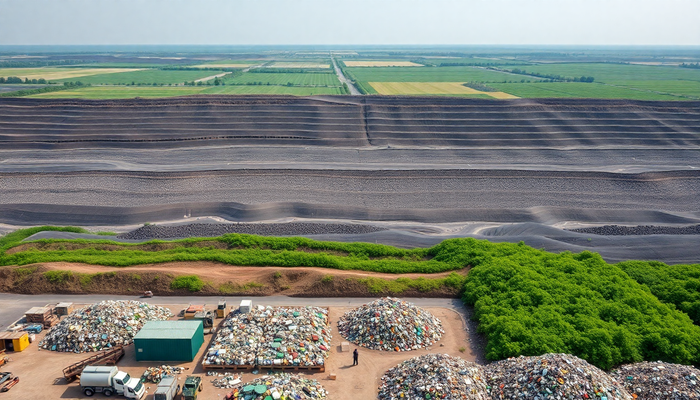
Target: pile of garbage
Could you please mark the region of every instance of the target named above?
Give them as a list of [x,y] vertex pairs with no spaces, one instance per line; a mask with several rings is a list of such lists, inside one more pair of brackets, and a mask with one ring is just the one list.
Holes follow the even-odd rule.
[[675,400],[700,399],[700,370],[691,366],[665,363],[660,362],[644,362],[626,365],[622,366],[611,372],[612,376],[617,378],[631,394],[636,395],[638,399],[659,400]]
[[408,400],[441,399],[491,400],[481,366],[446,354],[428,354],[407,360],[386,372],[382,377],[379,389],[378,399],[383,400],[404,399]]
[[346,339],[361,346],[376,350],[401,351],[415,350],[429,346],[440,340],[444,331],[440,320],[427,311],[420,308],[411,303],[394,298],[388,297],[376,300],[344,314],[338,322],[339,333]]
[[234,312],[230,314],[220,327],[215,338],[204,359],[204,365],[269,366],[291,365],[296,366],[323,366],[330,350],[331,331],[328,325],[328,310],[317,307],[286,307],[256,306],[248,313]]
[[242,399],[248,400],[281,399],[294,399],[298,400],[313,399],[322,399],[326,398],[327,394],[326,390],[315,380],[304,378],[297,374],[279,373],[281,374],[267,375],[245,384],[240,384],[231,392],[225,396],[225,400]]
[[148,367],[142,375],[141,380],[143,382],[147,382],[158,383],[166,376],[173,376],[176,374],[180,374],[187,368],[174,366],[162,365],[158,367]]
[[116,346],[129,344],[133,342],[133,338],[147,321],[168,320],[172,315],[169,309],[135,301],[111,301],[107,300],[75,311],[51,329],[39,344],[41,348],[54,351],[80,353],[104,350]]
[[575,356],[564,354],[547,354],[542,356],[532,357],[521,356],[516,358],[511,358],[488,365],[485,370],[492,399],[582,399],[633,400],[632,396],[617,380],[598,368]]
[[224,388],[228,389],[233,388],[240,384],[242,382],[240,374],[233,374],[225,373],[219,378],[211,381],[214,387],[219,388]]

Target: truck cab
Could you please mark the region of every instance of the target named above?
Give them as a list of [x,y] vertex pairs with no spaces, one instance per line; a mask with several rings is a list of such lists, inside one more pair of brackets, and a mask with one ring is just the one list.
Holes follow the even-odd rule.
[[187,376],[183,388],[182,392],[182,396],[184,400],[197,400],[198,392],[202,391],[202,387],[201,378],[197,376]]

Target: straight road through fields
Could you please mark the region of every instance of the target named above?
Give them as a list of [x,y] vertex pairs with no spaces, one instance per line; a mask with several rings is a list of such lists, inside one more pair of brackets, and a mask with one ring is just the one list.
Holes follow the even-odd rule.
[[331,58],[336,73],[341,83],[345,83],[350,91],[350,94],[356,96],[361,94],[357,89],[344,75],[338,65],[334,57]]

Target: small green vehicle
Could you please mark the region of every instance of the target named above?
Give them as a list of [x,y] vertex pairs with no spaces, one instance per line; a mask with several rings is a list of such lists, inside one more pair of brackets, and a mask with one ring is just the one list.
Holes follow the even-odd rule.
[[195,376],[187,376],[183,387],[182,394],[182,400],[197,400],[198,392],[202,392],[202,381],[201,377]]

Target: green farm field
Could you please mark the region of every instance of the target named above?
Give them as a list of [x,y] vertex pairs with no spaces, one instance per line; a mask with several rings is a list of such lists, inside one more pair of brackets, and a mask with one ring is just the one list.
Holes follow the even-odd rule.
[[[155,83],[160,84],[176,84],[193,81],[215,75],[224,72],[210,71],[212,70],[200,71],[159,70],[155,69],[129,72],[95,75],[79,78],[82,83],[95,85],[100,84],[125,85],[133,83],[140,84],[151,84]],[[75,81],[76,79],[71,78],[60,80],[58,82],[71,81]]]
[[201,94],[214,94],[235,95],[262,94],[303,96],[316,95],[337,95],[344,94],[341,87],[305,87],[295,86],[265,85],[227,85],[225,86],[219,86],[209,87]]
[[518,97],[527,98],[591,98],[614,99],[653,100],[685,100],[682,97],[667,95],[596,83],[557,82],[547,83],[541,82],[539,83],[490,83],[489,86]]
[[593,76],[596,82],[615,83],[622,81],[661,81],[665,80],[672,81],[679,80],[696,81],[700,81],[700,70],[675,67],[671,66],[627,65],[623,64],[601,63],[578,63],[574,64],[558,64],[536,65],[519,68],[531,72],[536,72],[544,74],[552,74],[570,77]]
[[367,68],[360,67],[356,68],[345,68],[349,76],[353,78],[357,81],[366,82],[464,82],[481,81],[488,82],[519,81],[524,78],[527,80],[538,80],[538,78],[528,77],[522,77],[511,74],[472,67],[381,67]]
[[289,83],[296,86],[342,86],[336,75],[332,73],[250,73],[250,72],[231,78],[224,78],[226,84],[243,85],[258,83],[265,85],[269,83],[271,85],[286,85]]
[[272,94],[302,96],[317,95],[337,95],[342,94],[342,87],[312,87],[261,85],[229,85],[225,86],[184,86],[172,87],[94,86],[32,95],[27,97],[36,98],[54,99],[63,98],[99,99],[116,99],[140,97],[145,98],[157,98],[183,96],[199,94],[210,94],[241,95],[256,94],[265,95]]
[[615,82],[615,85],[620,86],[644,90],[650,91],[684,96],[688,96],[700,99],[700,81],[676,80],[651,80],[647,81],[619,81]]
[[116,99],[140,97],[145,98],[153,98],[183,96],[203,93],[210,86],[198,86],[192,87],[188,86],[174,87],[156,87],[96,86],[52,92],[28,96],[32,98],[54,99],[61,98],[96,99]]

